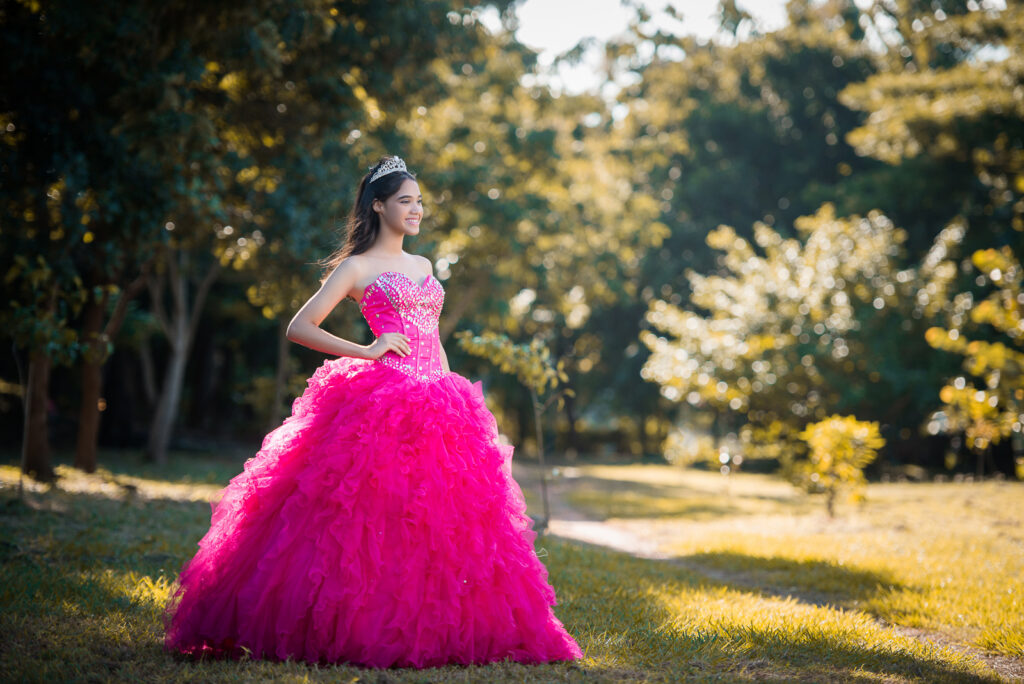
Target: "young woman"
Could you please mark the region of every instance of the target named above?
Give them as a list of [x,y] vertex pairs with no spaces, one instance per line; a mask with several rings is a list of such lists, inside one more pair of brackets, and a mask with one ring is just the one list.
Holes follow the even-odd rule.
[[[451,371],[436,328],[445,293],[428,259],[403,251],[404,237],[418,234],[424,208],[416,180],[399,157],[385,157],[361,180],[343,248],[329,261],[330,275],[294,317],[288,330],[289,339],[334,356],[315,372],[285,423],[267,435],[259,452],[224,489],[195,557],[186,564],[165,613],[165,646],[173,652],[232,656],[246,652],[257,658],[351,663],[377,667],[483,663],[507,659],[533,663],[579,658],[581,651],[551,610],[556,598],[533,547],[534,537],[520,489],[510,475],[511,447],[499,445],[495,419],[486,407],[480,386]],[[318,326],[345,296],[356,300],[376,339],[367,347],[336,337]]]

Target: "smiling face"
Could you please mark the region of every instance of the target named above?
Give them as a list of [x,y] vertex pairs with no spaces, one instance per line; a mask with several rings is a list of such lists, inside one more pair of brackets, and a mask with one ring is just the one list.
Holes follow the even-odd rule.
[[383,201],[374,200],[373,207],[380,217],[382,229],[389,229],[409,235],[416,235],[419,231],[419,227],[423,214],[423,202],[418,183],[411,179],[405,179],[395,194]]

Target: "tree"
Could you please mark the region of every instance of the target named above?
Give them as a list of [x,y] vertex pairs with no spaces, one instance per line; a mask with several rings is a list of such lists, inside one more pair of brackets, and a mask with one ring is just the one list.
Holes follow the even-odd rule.
[[[365,158],[391,140],[385,116],[407,97],[435,92],[435,84],[415,77],[423,63],[473,47],[478,35],[463,24],[476,4],[433,1],[402,8],[380,3],[357,7],[268,2],[182,8],[149,2],[84,7],[57,1],[9,4],[1,17],[6,63],[2,114],[7,144],[4,148],[5,193],[5,226],[24,240],[3,258],[22,311],[11,315],[51,326],[51,340],[84,325],[64,341],[69,363],[85,349],[78,463],[86,468],[94,466],[101,369],[127,298],[139,291],[139,273],[146,270],[150,302],[168,340],[169,356],[148,452],[162,461],[177,413],[184,369],[206,297],[222,268],[247,261],[270,220],[294,220],[305,203],[310,215],[324,217],[338,205],[340,194],[326,192],[353,156]],[[26,453],[34,453],[37,435],[45,436],[45,398],[28,391],[34,428],[26,433]],[[45,368],[57,350],[43,345],[30,362],[31,384],[45,394]],[[38,268],[14,267],[13,255],[33,251],[44,257]],[[362,137],[380,127],[382,137],[363,150]],[[46,250],[30,250],[43,236],[51,237]],[[296,174],[308,182],[287,184]],[[289,198],[277,190],[288,184]],[[507,2],[490,3],[505,11]]]
[[[963,236],[963,227],[955,223],[941,233],[929,255],[916,268],[898,269],[905,234],[880,213],[838,219],[827,204],[815,215],[798,219],[795,226],[803,239],[785,238],[762,222],[753,228],[760,254],[731,228],[722,225],[708,236],[708,245],[722,252],[719,262],[727,274],[705,276],[688,269],[693,310],[685,310],[661,299],[652,302],[647,321],[666,336],[643,330],[640,338],[652,352],[643,369],[643,377],[660,385],[662,395],[671,401],[735,412],[744,420],[742,435],[749,456],[789,460],[803,453],[797,434],[809,423],[836,411],[879,420],[898,427],[919,425],[928,406],[918,398],[928,396],[919,385],[932,386],[934,376],[919,363],[924,351],[923,326],[943,312],[956,268],[945,257]],[[879,345],[877,331],[891,325],[904,333],[899,346]]]
[[[865,123],[847,136],[859,152],[895,165],[922,158],[932,158],[963,170],[965,192],[961,211],[971,228],[963,242],[982,283],[995,274],[995,291],[976,305],[967,277],[973,270],[965,261],[964,278],[945,325],[929,328],[927,340],[934,347],[966,356],[963,366],[984,379],[983,388],[972,388],[962,375],[955,378],[940,390],[945,407],[928,421],[927,432],[966,433],[968,447],[978,453],[978,471],[981,475],[992,445],[1014,433],[1017,421],[1013,348],[1016,331],[1008,327],[1015,305],[1011,299],[1024,224],[1024,72],[1021,50],[1024,45],[1024,8],[1009,2],[1005,8],[968,11],[957,2],[898,14],[877,2],[875,10],[899,21],[900,33],[889,36],[898,49],[903,68],[880,74],[845,89],[841,96],[847,105],[870,113]],[[978,335],[994,334],[1002,340],[968,339],[961,330],[969,321],[993,326]]]
[[[654,219],[657,203],[647,195],[631,193],[630,174],[640,173],[622,151],[631,145],[598,97],[588,95],[555,97],[547,88],[529,84],[528,73],[536,57],[504,33],[489,38],[463,62],[444,62],[433,67],[447,95],[432,106],[416,108],[399,126],[428,198],[427,249],[434,252],[439,278],[457,284],[448,291],[442,337],[464,323],[472,310],[473,328],[541,339],[557,358],[565,361],[570,387],[587,386],[565,404],[560,430],[574,448],[576,427],[583,423],[579,406],[610,405],[605,374],[618,371],[622,348],[635,341],[609,312],[637,295],[636,277],[644,255],[664,238],[667,229]],[[496,392],[514,402],[519,393],[514,385],[499,385]],[[528,423],[529,407],[521,404],[521,425]]]
[[833,415],[825,419],[809,425],[798,436],[808,444],[810,453],[808,460],[795,463],[792,474],[796,483],[811,493],[824,493],[829,517],[835,517],[835,504],[841,492],[847,491],[853,497],[862,498],[866,482],[862,470],[876,458],[878,449],[885,445],[880,435],[877,423],[861,421],[849,416]]
[[[929,432],[965,433],[968,447],[977,455],[977,473],[983,476],[985,459],[990,457],[990,447],[1004,439],[1021,433],[1024,425],[1024,351],[1021,347],[1024,334],[1024,296],[1021,263],[1008,247],[976,251],[972,256],[973,265],[982,274],[978,277],[994,287],[985,298],[976,302],[971,293],[963,293],[954,298],[955,306],[951,321],[954,325],[948,329],[937,326],[927,329],[926,339],[932,347],[962,356],[964,371],[978,379],[977,384],[960,375],[950,380],[939,392],[944,407],[932,415],[928,423]],[[979,326],[989,326],[1001,335],[1002,340],[968,339],[967,330],[969,322]],[[1019,471],[1024,460],[1017,454]]]
[[59,253],[44,256],[37,253],[34,258],[18,253],[8,262],[4,280],[11,298],[11,307],[5,311],[0,320],[18,347],[29,348],[29,363],[23,391],[24,415],[21,466],[23,472],[43,481],[54,479],[47,425],[49,377],[53,363],[70,364],[78,353],[78,337],[69,322],[82,303],[83,294],[75,277],[68,278],[55,275],[51,260],[62,266],[66,262]]
[[551,520],[547,492],[547,479],[542,421],[542,415],[554,402],[563,403],[565,396],[572,396],[572,390],[566,389],[555,391],[560,383],[569,379],[564,370],[564,362],[553,362],[548,348],[535,338],[529,344],[515,344],[507,336],[488,332],[475,336],[471,331],[462,331],[456,335],[460,347],[469,353],[486,359],[505,373],[513,374],[520,383],[528,389],[533,410],[537,456],[541,471],[542,505],[543,514],[538,523],[538,532],[542,533]]
[[1024,75],[1024,8],[1009,2],[1004,9],[967,12],[957,3],[943,3],[959,8],[956,14],[952,8],[900,17],[901,54],[905,53],[905,68],[877,75],[845,89],[840,98],[849,106],[870,113],[866,121],[847,136],[858,152],[894,164],[923,156],[960,168],[968,190],[961,211],[972,225],[968,246],[986,247],[992,242],[1017,244],[1024,225],[1024,99],[1020,96]]
[[[634,83],[624,90],[619,102],[629,109],[625,121],[635,139],[634,157],[648,172],[636,190],[660,199],[660,218],[672,231],[662,247],[644,262],[638,310],[659,299],[678,307],[690,294],[687,264],[716,262],[704,245],[704,235],[712,225],[732,225],[742,239],[756,238],[747,227],[763,223],[789,238],[796,218],[814,212],[824,201],[835,206],[837,215],[869,215],[878,210],[903,229],[902,254],[890,264],[894,271],[923,262],[943,229],[952,223],[971,225],[968,242],[1010,223],[1006,216],[980,221],[993,211],[977,191],[979,175],[957,155],[930,153],[892,158],[870,153],[860,130],[885,142],[892,108],[877,112],[867,101],[881,92],[887,104],[901,92],[889,83],[912,83],[915,74],[966,65],[1001,44],[996,27],[1006,16],[990,12],[970,12],[963,3],[902,1],[865,6],[839,0],[821,3],[793,2],[788,4],[789,26],[764,36],[746,30],[747,19],[726,5],[721,18],[729,36],[709,42],[637,30],[627,42],[609,48],[609,60],[617,70],[634,72]],[[922,419],[939,377],[944,361],[907,356],[903,339],[922,324],[915,318],[904,323],[884,317],[864,343],[883,384],[893,387],[892,425],[882,424],[892,446],[914,437],[913,418]],[[918,102],[927,102],[919,88],[902,100],[911,113]],[[920,140],[935,140],[935,128],[921,128]],[[860,377],[851,377],[850,387],[863,387]],[[1010,94],[993,99],[992,112]],[[953,139],[958,132],[950,125],[944,132]],[[952,26],[976,26],[952,34]],[[837,379],[843,375],[845,364],[834,368]],[[650,58],[640,58],[640,46]]]
[[[117,312],[131,291],[118,286],[135,277],[125,265],[124,255],[144,240],[145,231],[131,219],[144,221],[148,211],[159,211],[162,196],[148,185],[152,177],[147,163],[124,153],[124,141],[113,131],[121,112],[110,106],[109,95],[122,87],[137,92],[139,73],[132,59],[99,59],[90,45],[118,44],[124,24],[102,20],[104,13],[96,8],[56,3],[7,3],[0,17],[0,53],[8,66],[0,93],[0,112],[5,140],[0,157],[5,182],[1,191],[4,239],[0,254],[10,306],[4,319],[17,347],[30,349],[22,469],[46,480],[53,476],[48,457],[47,430],[48,381],[52,364],[69,365],[84,358],[86,401],[96,411],[98,392],[98,368],[109,344],[102,336],[103,327],[114,333],[116,317],[104,325],[105,308],[109,303]],[[87,330],[77,330],[79,313],[83,312]]]
[[[632,142],[621,154],[638,171],[631,180],[632,192],[657,201],[658,221],[669,228],[665,241],[642,260],[635,280],[637,296],[619,306],[606,333],[624,333],[614,368],[632,372],[616,374],[615,393],[625,399],[618,410],[628,414],[643,406],[640,423],[650,426],[649,416],[667,413],[669,407],[647,394],[635,379],[647,359],[647,350],[630,331],[643,326],[647,306],[657,298],[679,306],[689,294],[689,281],[684,275],[689,265],[714,263],[703,239],[710,228],[722,224],[736,226],[740,235],[750,240],[749,226],[762,222],[789,236],[794,218],[814,212],[825,201],[834,202],[842,213],[866,213],[876,206],[875,188],[893,185],[872,180],[883,164],[859,157],[843,139],[864,117],[837,101],[844,84],[858,81],[873,73],[877,65],[871,49],[847,26],[846,3],[828,3],[812,8],[805,3],[791,3],[792,24],[766,36],[748,30],[749,20],[734,7],[723,6],[722,20],[731,37],[706,43],[693,38],[643,32],[639,21],[628,41],[609,47],[608,58],[614,70],[631,72],[633,83],[624,89],[618,101],[628,112],[622,123],[624,137]],[[714,421],[723,433],[727,428],[721,418]]]

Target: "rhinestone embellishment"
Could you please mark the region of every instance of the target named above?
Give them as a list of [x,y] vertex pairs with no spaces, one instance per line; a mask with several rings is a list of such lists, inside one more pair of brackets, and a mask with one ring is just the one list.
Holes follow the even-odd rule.
[[396,156],[395,157],[391,157],[384,161],[370,179],[369,184],[381,177],[397,171],[408,171],[405,162],[400,158]]
[[[428,275],[421,285],[403,273],[385,271],[365,289],[360,305],[361,309],[373,290],[379,290],[384,294],[401,317],[416,325],[422,334],[437,328],[438,320],[443,304],[444,292],[432,275]],[[438,286],[435,288],[430,287],[431,283]]]
[[408,356],[402,358],[393,352],[388,352],[376,360],[386,366],[424,383],[434,382],[448,374],[443,368],[441,360],[441,347],[437,329],[439,316],[443,306],[444,290],[440,283],[431,275],[427,275],[421,283],[406,274],[395,271],[385,271],[366,287],[359,303],[360,309],[375,335],[396,331],[405,333],[409,338],[412,350]]
[[417,372],[416,369],[404,363],[398,358],[386,354],[375,360],[383,365],[401,372],[406,375],[421,382],[430,383],[437,381],[449,373],[442,368],[436,368],[424,373]]

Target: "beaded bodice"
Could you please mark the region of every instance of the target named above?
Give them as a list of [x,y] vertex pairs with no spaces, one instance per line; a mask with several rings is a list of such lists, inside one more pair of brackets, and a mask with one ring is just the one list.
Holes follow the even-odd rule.
[[376,361],[423,382],[430,382],[445,376],[441,358],[441,346],[438,331],[438,320],[443,305],[444,291],[440,283],[430,274],[420,284],[403,273],[385,270],[365,290],[359,304],[362,313],[375,336],[390,332],[401,332],[409,338],[411,350],[409,355],[401,357],[390,350]]

